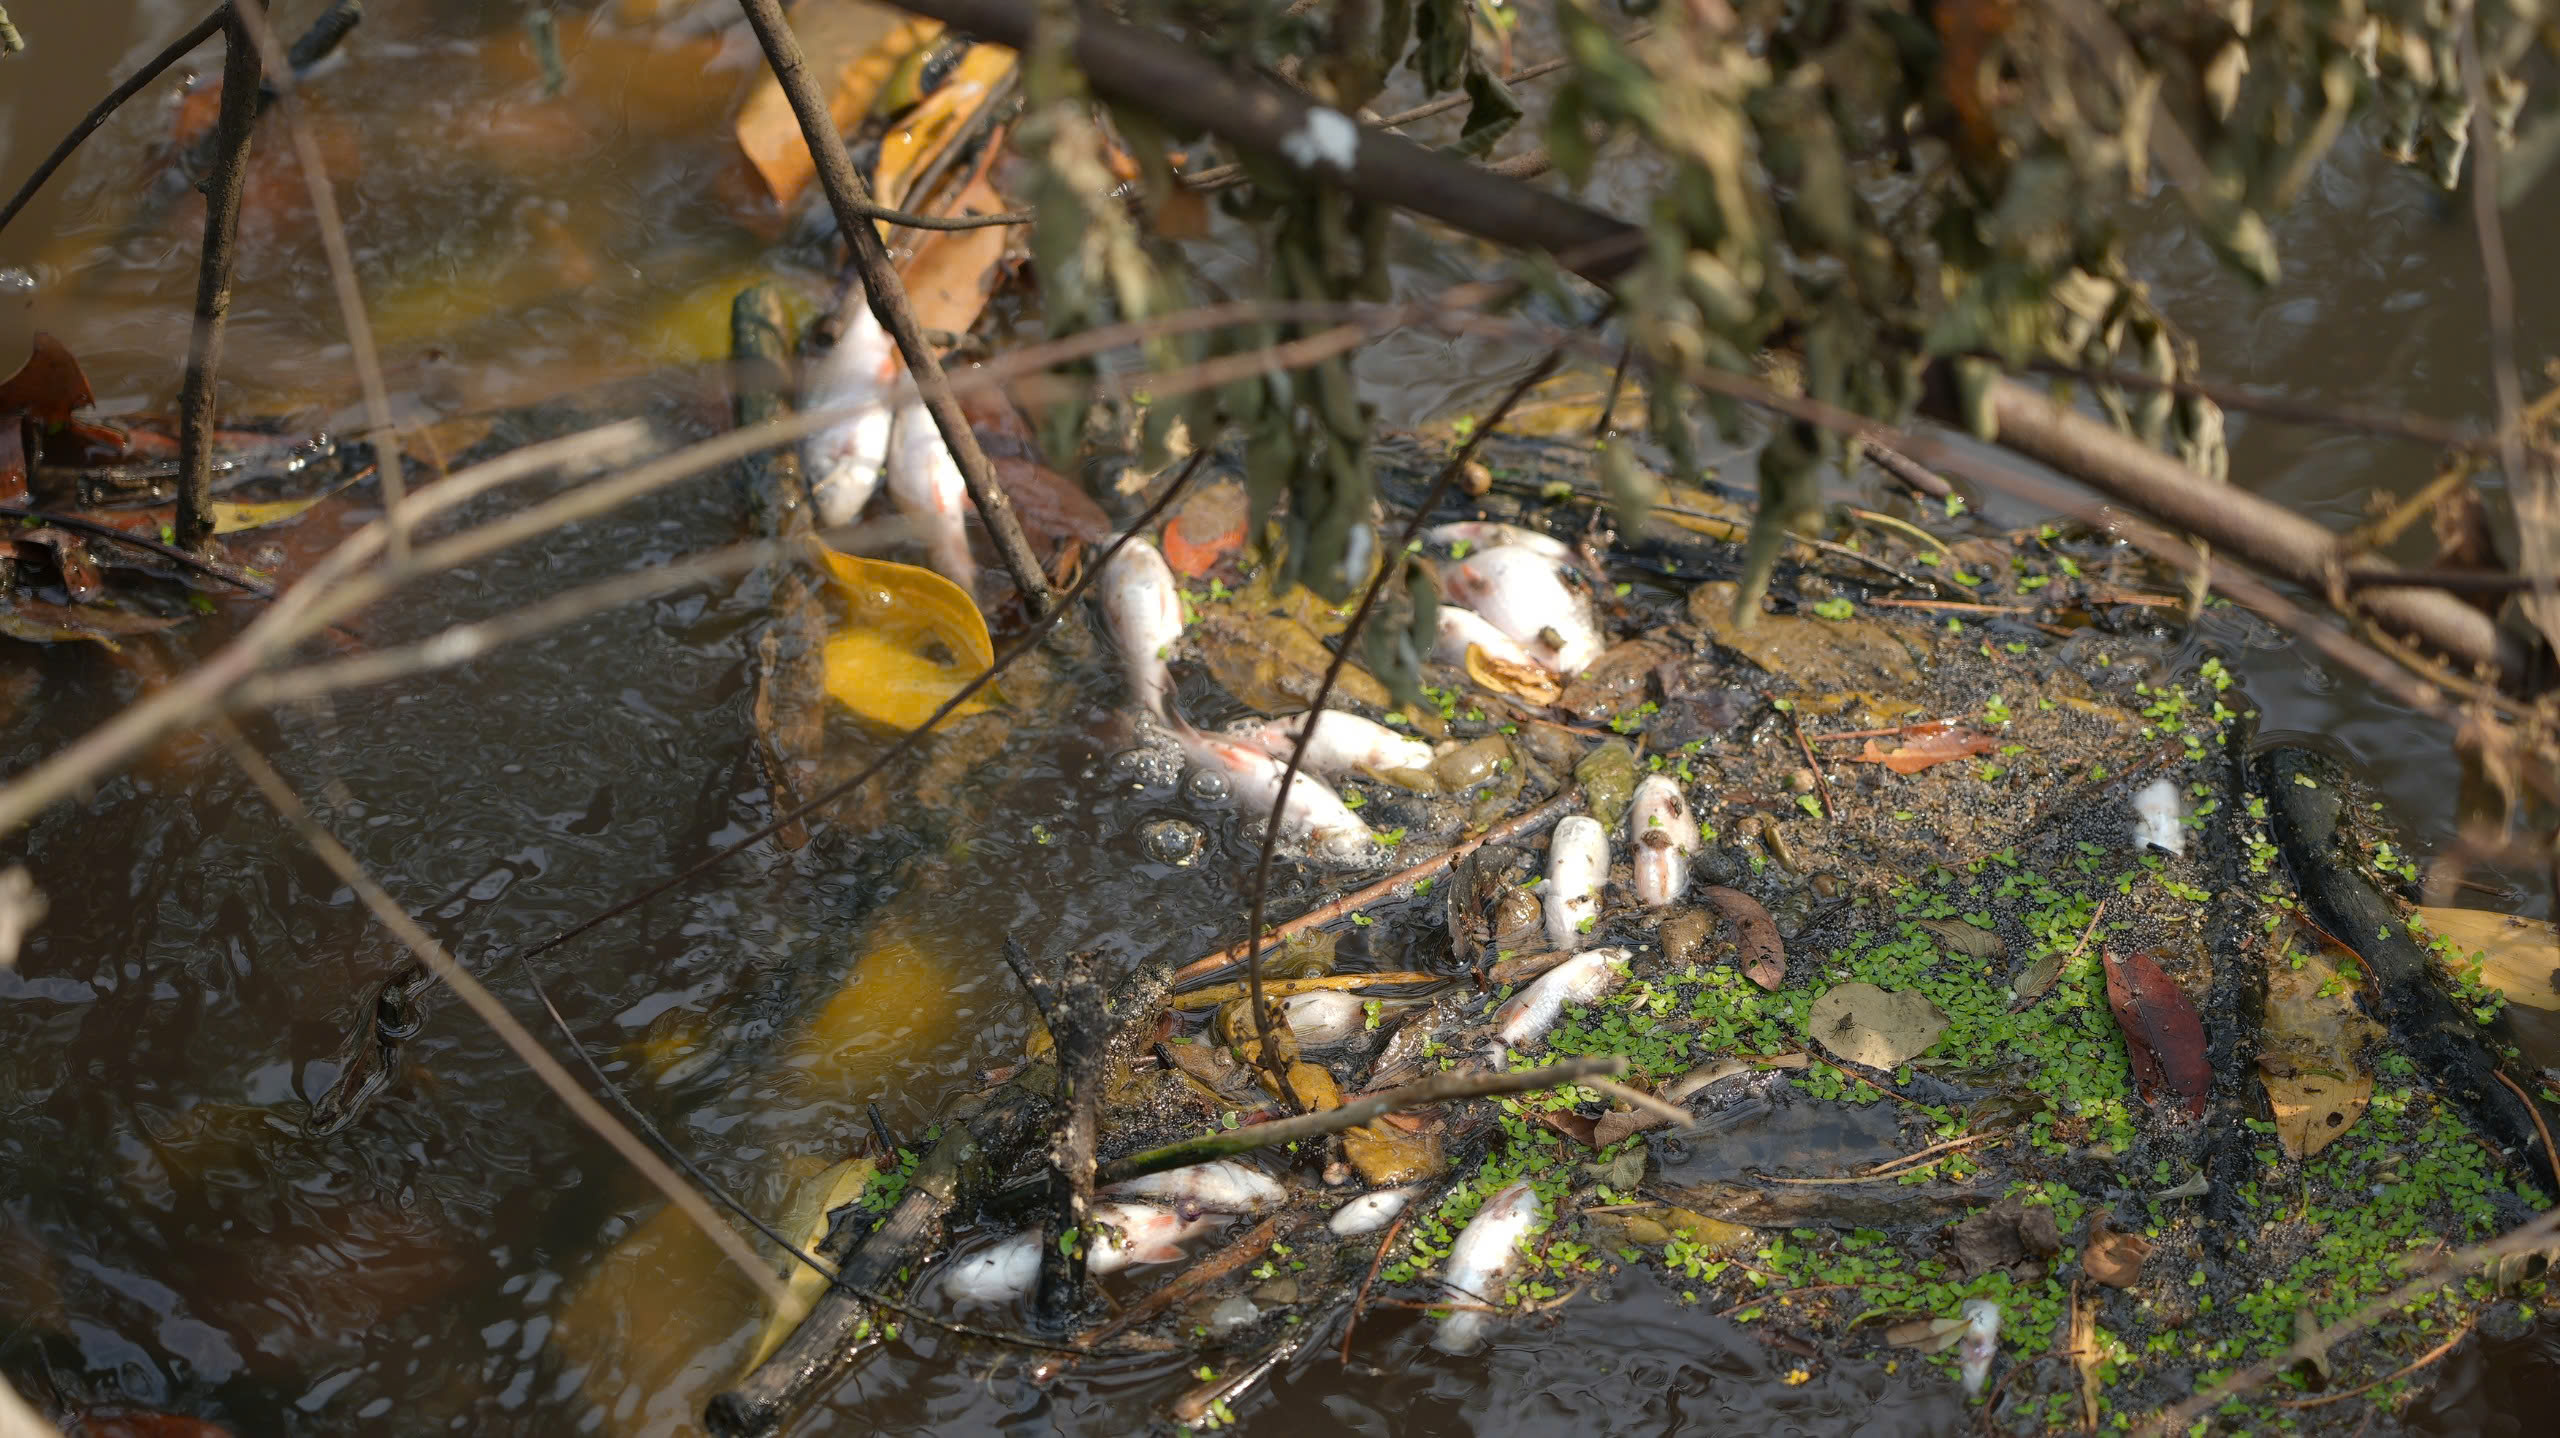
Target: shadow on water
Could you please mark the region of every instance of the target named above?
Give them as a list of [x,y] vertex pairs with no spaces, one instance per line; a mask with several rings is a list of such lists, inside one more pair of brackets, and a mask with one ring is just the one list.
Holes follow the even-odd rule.
[[[355,898],[291,842],[207,742],[184,737],[40,823],[24,846],[54,909],[18,968],[0,978],[0,1363],[68,1399],[205,1410],[249,1432],[674,1430],[688,1423],[753,1331],[733,1278],[674,1260],[615,1291],[597,1256],[658,1219],[620,1167],[449,1001],[436,1003],[388,1102],[326,1142],[295,1131],[300,1105],[326,1088],[351,1005],[397,958]],[[668,1130],[757,1208],[869,1131],[868,1106],[909,1136],[982,1071],[1019,1055],[1029,1016],[995,955],[1005,933],[1138,959],[1203,953],[1234,936],[1245,845],[1225,816],[1118,765],[1117,689],[1090,657],[1069,663],[1067,693],[949,793],[917,794],[896,870],[759,854],[547,958],[542,981]],[[727,296],[773,261],[716,201],[729,99],[748,73],[735,41],[703,29],[644,44],[603,31],[573,54],[572,100],[640,83],[663,101],[581,114],[539,102],[512,30],[456,2],[372,18],[351,70],[314,89],[315,114],[347,142],[349,206],[405,403],[471,410],[714,354]],[[741,835],[765,816],[747,749],[742,599],[695,592],[611,613],[401,691],[368,690],[265,717],[252,730],[364,863],[456,953],[483,967]],[[1965,1426],[1958,1400],[1855,1360],[1791,1382],[1792,1357],[1628,1270],[1601,1325],[1566,1311],[1518,1326],[1470,1360],[1430,1352],[1414,1313],[1372,1313],[1351,1369],[1313,1361],[1246,1415],[1253,1427],[1355,1431],[1940,1433]],[[2194,332],[2216,375],[2310,398],[2477,418],[2488,408],[2473,241],[2421,181],[2349,143],[2283,230],[2289,279],[2250,295],[2186,241],[2147,240],[2135,264]],[[193,263],[189,220],[138,233],[130,195],[170,117],[150,96],[102,134],[1,244],[35,289],[0,319],[0,354],[49,327],[82,354],[110,405],[164,406],[174,391]],[[832,1395],[803,1431],[1131,1431],[1188,1377],[1166,1361],[1113,1360],[1043,1390],[1002,1360],[914,1333]],[[729,490],[708,480],[438,579],[372,621],[385,644],[725,540],[738,524]],[[2243,619],[2207,620],[2270,726],[2317,732],[2358,760],[2424,844],[2451,836],[2452,755],[2401,711]],[[242,395],[342,415],[344,356],[323,275],[278,174],[232,340]],[[0,175],[21,175],[67,120],[192,17],[175,0],[120,0],[20,17],[43,63],[13,62]],[[216,636],[206,627],[112,662],[81,646],[16,650],[0,762],[16,771],[113,713]],[[2343,521],[2374,485],[2406,490],[2434,461],[2421,450],[2234,419],[2233,472],[2250,486]],[[1369,392],[1398,420],[1484,403],[1534,357],[1408,335],[1368,365]],[[2530,1410],[2553,1361],[2547,1336],[2488,1360],[2466,1351],[2432,1409],[2486,1426]],[[1203,823],[1214,847],[1180,870],[1148,858],[1139,826],[1170,813]],[[674,436],[717,422],[713,390],[669,380],[640,396]],[[1415,293],[1474,271],[1467,246],[1411,245],[1399,279]],[[560,1357],[580,1293],[596,1294],[617,1360]],[[1366,938],[1384,954],[1428,928],[1419,906]],[[1737,1136],[1719,1165],[1806,1161]],[[2524,334],[2540,333],[2555,296],[2524,274]],[[2560,206],[2547,190],[2512,216],[2528,232]],[[1289,874],[1274,910],[1302,908],[1316,881]],[[1625,210],[1639,181],[1621,176],[1596,196]],[[501,964],[490,980],[525,1012],[523,985]]]

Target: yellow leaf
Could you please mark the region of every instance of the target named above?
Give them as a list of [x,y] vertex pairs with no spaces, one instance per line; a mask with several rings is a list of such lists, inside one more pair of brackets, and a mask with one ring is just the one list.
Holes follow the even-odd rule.
[[[784,1236],[793,1238],[803,1252],[814,1254],[829,1231],[828,1214],[859,1197],[877,1170],[877,1161],[869,1157],[841,1161],[800,1185],[785,1216],[777,1226]],[[770,1317],[743,1371],[751,1371],[786,1340],[814,1306],[829,1277],[786,1255],[784,1260],[789,1297]]]
[[315,494],[290,500],[256,503],[239,503],[215,501],[212,505],[216,533],[230,533],[260,528],[284,522],[294,518],[345,488],[369,471],[357,471],[329,488]]
[[[993,666],[993,647],[985,623],[971,598],[950,580],[924,568],[821,550],[822,557],[848,608],[845,625],[828,639],[823,656],[826,692],[866,721],[901,730],[917,727],[966,683]],[[975,697],[956,712],[963,715],[984,709],[984,701]]]
[[[841,132],[869,112],[875,96],[910,52],[930,42],[942,29],[938,22],[904,19],[887,6],[844,0],[827,0],[819,4],[803,4],[794,11],[791,22],[807,58],[807,71],[827,95],[830,113]],[[787,209],[814,176],[815,166],[787,99],[768,70],[740,111],[732,129],[740,148],[778,205]]]
[[1465,669],[1472,681],[1490,691],[1514,695],[1537,705],[1553,705],[1561,694],[1562,684],[1558,678],[1542,668],[1518,664],[1489,654],[1480,646],[1469,644],[1465,657]]
[[[918,197],[912,193],[914,182],[966,127],[969,119],[992,98],[1015,66],[1016,53],[1001,47],[979,44],[968,52],[944,83],[883,137],[873,190],[878,203],[900,209]],[[879,223],[884,238],[891,226]]]

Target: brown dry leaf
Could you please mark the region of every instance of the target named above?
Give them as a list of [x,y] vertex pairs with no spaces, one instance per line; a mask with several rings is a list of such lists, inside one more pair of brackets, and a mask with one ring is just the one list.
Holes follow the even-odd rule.
[[2157,1102],[2165,1090],[2188,1117],[2201,1117],[2211,1080],[2201,1020],[2190,999],[2147,952],[2121,956],[2110,950],[2102,952],[2109,1003],[2122,1032],[2141,1095],[2147,1102]]
[[[874,96],[909,53],[932,39],[942,28],[938,22],[904,19],[891,8],[861,0],[806,0],[792,11],[791,24],[807,57],[807,72],[826,88],[830,113],[840,131],[850,128],[870,110]],[[814,177],[814,163],[788,101],[768,69],[737,115],[733,130],[740,149],[776,205],[787,208]]]
[[26,414],[48,428],[68,422],[74,411],[90,407],[95,401],[88,382],[71,352],[49,333],[38,332],[33,338],[31,356],[16,374],[0,385],[0,416]]
[[1724,886],[1708,886],[1700,895],[1734,926],[1739,960],[1746,976],[1764,990],[1774,991],[1784,983],[1786,958],[1783,940],[1772,916],[1765,907],[1749,895]]
[[2316,936],[2287,927],[2276,942],[2277,961],[2269,965],[2265,1019],[2259,1064],[2281,1145],[2288,1154],[2299,1159],[2314,1154],[2352,1127],[2369,1105],[2375,1084],[2358,1057],[2368,1045],[2384,1037],[2381,1028],[2355,1007],[2355,986],[2340,975],[2340,953]]
[[2130,1288],[2139,1279],[2142,1265],[2151,1253],[2152,1245],[2140,1234],[2112,1229],[2104,1212],[2091,1215],[2088,1236],[2081,1254],[2082,1270],[2095,1281],[2117,1288]]
[[1488,654],[1479,646],[1469,645],[1464,668],[1473,682],[1489,691],[1510,695],[1541,707],[1554,706],[1563,692],[1562,681],[1549,671],[1534,665],[1520,665]]
[[1865,742],[1862,752],[1854,757],[1857,762],[1880,763],[1898,774],[1914,775],[1940,764],[1990,753],[1996,746],[1993,737],[1953,725],[1932,727],[1906,736],[1896,750],[1884,751],[1872,737]]
[[1909,1348],[1924,1353],[1935,1354],[1952,1348],[1962,1336],[1967,1326],[1967,1319],[1959,1318],[1921,1318],[1894,1324],[1885,1331],[1884,1340],[1890,1346]]
[[2005,954],[2005,945],[1997,934],[1960,920],[1921,919],[1913,921],[1937,938],[1944,947],[1953,952],[1979,960],[1995,960]]
[[1836,985],[1815,999],[1807,1015],[1808,1035],[1844,1060],[1879,1070],[1889,1070],[1919,1056],[1938,1041],[1950,1023],[1935,1003],[1918,991],[1889,991],[1864,982]]
[[[976,229],[928,233],[902,272],[920,324],[927,329],[963,335],[975,326],[987,303],[1009,240],[1008,227],[992,226]],[[1007,207],[1002,197],[988,183],[983,167],[950,203],[936,208],[944,216],[961,217],[1002,213]],[[1001,132],[988,148],[989,158],[1000,152]]]
[[84,641],[97,643],[112,652],[120,651],[119,639],[159,632],[183,622],[182,618],[135,615],[94,605],[60,606],[18,597],[0,608],[0,635],[33,643]]

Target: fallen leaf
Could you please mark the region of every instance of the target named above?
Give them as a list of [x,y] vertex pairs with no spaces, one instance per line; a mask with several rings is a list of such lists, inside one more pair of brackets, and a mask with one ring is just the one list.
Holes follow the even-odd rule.
[[1422,1135],[1407,1135],[1375,1123],[1346,1129],[1341,1135],[1345,1157],[1371,1188],[1417,1181],[1437,1175],[1443,1166],[1441,1127],[1435,1124]]
[[1897,774],[1914,775],[1940,764],[1990,753],[1996,746],[1993,737],[1953,725],[1937,726],[1908,735],[1899,747],[1890,751],[1882,750],[1874,739],[1868,739],[1854,761],[1883,764]]
[[2417,909],[2429,933],[2444,941],[2451,952],[2437,951],[2437,961],[2458,976],[2496,989],[2507,997],[2510,1005],[2503,1016],[2518,1047],[2534,1067],[2560,1067],[2560,931],[2548,920],[2515,917],[2484,910],[2429,906]]
[[[973,229],[927,233],[902,271],[921,327],[963,335],[975,326],[988,301],[1010,238],[1009,227],[991,226]],[[955,198],[935,212],[954,218],[1002,213],[1009,207],[987,179],[983,163]],[[1001,153],[1002,130],[988,142],[987,161]]]
[[[826,90],[830,113],[840,132],[851,128],[870,110],[874,96],[909,53],[930,42],[943,29],[938,22],[905,19],[883,6],[849,0],[812,0],[795,8],[790,21],[806,57],[806,71]],[[796,119],[779,84],[767,69],[737,116],[732,129],[740,149],[777,207],[788,208],[815,175],[815,166]]]
[[118,640],[163,631],[183,622],[183,618],[136,615],[95,605],[63,606],[17,597],[0,608],[0,635],[35,643],[87,641],[97,643],[114,653],[120,651]]
[[[1287,617],[1212,610],[1201,618],[1202,647],[1210,673],[1227,692],[1250,707],[1268,715],[1306,711],[1334,655],[1310,629]],[[1335,692],[1353,701],[1383,709],[1393,702],[1377,680],[1356,664],[1346,664],[1338,679]]]
[[2082,1270],[2096,1282],[2121,1289],[2132,1287],[2139,1278],[2142,1266],[2152,1251],[2151,1243],[2140,1234],[2112,1229],[2104,1211],[2091,1215],[2088,1237],[2081,1253]]
[[[820,550],[824,563],[848,605],[846,625],[827,639],[823,659],[826,691],[862,719],[902,731],[917,727],[966,682],[992,667],[994,651],[982,616],[966,592],[939,574],[919,567]],[[975,697],[956,713],[976,713],[986,708],[984,699]]]
[[1889,991],[1864,982],[1834,986],[1815,999],[1807,1016],[1807,1035],[1844,1060],[1879,1070],[1890,1070],[1925,1052],[1944,1034],[1950,1021],[1934,1002],[1916,991]]
[[1997,934],[1961,920],[1921,919],[1913,921],[1934,936],[1950,951],[1979,960],[1993,960],[2005,955],[2005,945]]
[[2211,1078],[2201,1021],[2192,1003],[2148,953],[2137,952],[2127,957],[2103,951],[2109,1003],[2123,1033],[2140,1092],[2147,1102],[2157,1102],[2164,1087],[2189,1117],[2201,1117]]
[[1724,886],[1707,886],[1701,895],[1734,926],[1739,960],[1745,975],[1764,990],[1775,991],[1784,982],[1786,954],[1775,921],[1764,906],[1747,894]]
[[1587,724],[1601,724],[1644,702],[1653,670],[1674,656],[1669,647],[1643,638],[1616,643],[1572,679],[1555,702],[1575,721]]
[[2014,1195],[1956,1225],[1950,1236],[1951,1251],[1961,1271],[1969,1277],[2040,1262],[2060,1252],[2063,1240],[2050,1205],[2029,1204]]
[[1542,708],[1554,705],[1561,696],[1563,684],[1557,676],[1540,666],[1519,664],[1490,655],[1479,646],[1470,644],[1466,653],[1465,668],[1470,679],[1485,690],[1514,696]]
[[[875,1158],[856,1158],[833,1164],[801,1185],[778,1225],[783,1233],[795,1236],[803,1252],[816,1252],[830,1231],[830,1214],[860,1197],[878,1168]],[[828,1277],[795,1260],[787,1262],[786,1297],[769,1317],[746,1366],[751,1370],[793,1333],[829,1284]]]
[[53,551],[63,589],[73,604],[84,604],[97,597],[104,587],[97,565],[84,538],[52,525],[38,525],[13,531],[9,537],[13,542],[45,545]]
[[84,374],[68,349],[48,333],[38,332],[33,338],[31,355],[18,372],[0,385],[0,416],[25,413],[47,428],[66,423],[75,411],[94,405],[94,397]]
[[[973,45],[938,87],[882,136],[880,156],[875,171],[873,191],[879,204],[901,209],[918,197],[914,187],[923,174],[966,129],[979,110],[993,98],[1016,67],[1016,53],[997,45]],[[877,221],[885,239],[892,226]]]
[[2340,973],[2342,954],[2317,937],[2288,927],[2275,945],[2278,960],[2268,967],[2266,1012],[2258,1063],[2282,1148],[2294,1158],[2309,1157],[2346,1132],[2368,1108],[2375,1086],[2359,1057],[2368,1045],[2383,1038],[2383,1030],[2355,1007],[2355,986]]
[[1909,1320],[1893,1325],[1886,1330],[1883,1340],[1890,1346],[1909,1348],[1925,1354],[1935,1354],[1952,1348],[1962,1337],[1967,1326],[1967,1319],[1960,1318],[1925,1318]]

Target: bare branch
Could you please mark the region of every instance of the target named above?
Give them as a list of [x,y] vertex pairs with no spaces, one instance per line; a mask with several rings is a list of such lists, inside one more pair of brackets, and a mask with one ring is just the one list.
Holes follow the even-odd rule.
[[216,421],[215,389],[231,295],[231,279],[246,169],[257,110],[261,62],[253,43],[236,13],[227,21],[222,93],[213,135],[215,160],[202,186],[206,207],[190,347],[180,393],[180,445],[176,530],[177,545],[194,553],[210,549],[215,527],[211,506],[212,437]]

